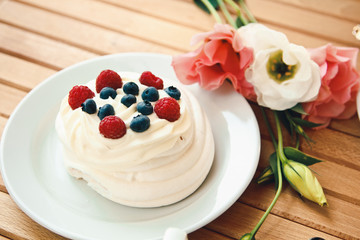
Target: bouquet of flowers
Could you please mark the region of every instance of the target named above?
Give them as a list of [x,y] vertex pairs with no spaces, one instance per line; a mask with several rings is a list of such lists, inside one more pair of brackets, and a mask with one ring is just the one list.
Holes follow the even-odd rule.
[[[330,44],[314,49],[307,49],[301,46],[289,42],[285,34],[271,29],[256,21],[243,0],[193,0],[196,4],[214,16],[217,22],[212,31],[199,34],[193,37],[191,44],[201,44],[195,51],[173,57],[172,65],[179,80],[185,84],[197,83],[206,90],[213,90],[218,88],[226,81],[230,81],[236,91],[250,101],[259,104],[276,152],[269,156],[269,165],[257,179],[258,183],[274,180],[277,191],[273,201],[257,225],[250,233],[246,233],[241,239],[255,239],[255,235],[276,202],[280,195],[283,183],[283,177],[302,196],[323,206],[327,205],[327,201],[320,184],[308,166],[322,161],[299,150],[301,137],[310,144],[311,140],[305,132],[305,128],[321,129],[329,125],[331,119],[348,119],[356,113],[356,98],[360,83],[359,74],[355,68],[358,49],[354,48],[337,47]],[[281,123],[293,138],[293,146],[284,146]],[[275,121],[276,137],[270,124],[267,113],[273,112]],[[217,9],[221,11],[225,17],[227,23],[223,23]],[[230,13],[228,8],[237,15],[235,20]]]

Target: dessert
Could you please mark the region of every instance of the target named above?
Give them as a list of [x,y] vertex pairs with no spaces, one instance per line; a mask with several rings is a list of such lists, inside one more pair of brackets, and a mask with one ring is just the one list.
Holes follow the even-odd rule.
[[172,204],[185,198],[196,190],[205,179],[211,167],[214,156],[214,142],[209,122],[205,114],[195,97],[185,89],[163,81],[150,72],[145,72],[141,74],[130,72],[121,72],[117,73],[111,70],[103,70],[98,77],[84,85],[74,86],[62,101],[56,120],[56,130],[63,146],[63,154],[64,164],[69,174],[75,177],[87,181],[88,185],[100,194],[113,201],[124,205],[136,207],[157,207]]

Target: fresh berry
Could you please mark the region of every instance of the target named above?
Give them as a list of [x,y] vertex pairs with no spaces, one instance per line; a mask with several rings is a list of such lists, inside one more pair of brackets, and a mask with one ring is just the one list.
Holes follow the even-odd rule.
[[130,127],[133,131],[138,132],[143,132],[147,130],[150,126],[150,120],[147,116],[143,115],[136,115],[132,120],[130,124]]
[[158,90],[154,87],[150,87],[146,88],[143,92],[142,95],[141,94],[143,100],[146,101],[154,102],[158,100],[159,99],[159,95]]
[[125,105],[125,106],[129,108],[132,104],[136,103],[137,100],[135,96],[131,94],[126,94],[128,95],[123,96],[121,100],[121,103]]
[[94,92],[91,91],[87,86],[83,86],[79,85],[80,86],[75,86],[70,90],[68,98],[68,102],[71,108],[74,110],[80,107],[83,102],[87,99],[92,98],[95,96]]
[[156,76],[149,71],[144,71],[146,72],[143,72],[139,79],[140,83],[147,86],[151,86],[156,88],[157,89],[163,89],[163,80],[160,78]]
[[121,78],[115,71],[111,70],[103,70],[98,76],[96,80],[96,89],[97,93],[101,93],[99,92],[105,87],[110,87],[116,90],[117,88],[121,88],[122,86],[122,80]]
[[116,116],[108,116],[101,120],[101,121],[99,125],[99,130],[100,132],[105,138],[116,139],[123,137],[126,133],[126,126],[123,120],[120,118]]
[[137,84],[133,82],[130,82],[126,83],[123,87],[123,91],[127,94],[138,95],[139,93],[139,88]]
[[113,88],[109,87],[104,87],[100,92],[100,98],[103,99],[108,99],[110,96],[113,100],[114,98],[115,100],[117,93]]
[[137,111],[142,114],[145,115],[149,115],[153,113],[153,108],[152,104],[148,101],[144,101],[137,104]]
[[154,110],[157,115],[160,119],[165,119],[171,122],[173,122],[179,119],[180,115],[180,106],[176,100],[174,98],[170,97],[166,97],[161,99],[155,104]]
[[96,113],[97,109],[97,106],[94,100],[92,99],[87,99],[86,101],[81,104],[82,110],[83,111],[89,114],[93,114]]
[[105,104],[104,106],[100,107],[98,112],[98,116],[100,119],[101,120],[107,116],[111,115],[115,115],[115,112],[113,106],[109,104]]
[[170,87],[164,89],[165,92],[171,97],[177,100],[179,100],[181,96],[181,92],[175,87],[174,86],[170,86]]

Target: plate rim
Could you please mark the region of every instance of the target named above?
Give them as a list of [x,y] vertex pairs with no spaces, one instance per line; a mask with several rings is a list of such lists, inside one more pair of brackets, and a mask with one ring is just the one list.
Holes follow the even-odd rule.
[[[11,114],[6,124],[2,135],[3,139],[1,140],[0,151],[1,151],[0,168],[4,183],[11,198],[23,212],[36,222],[53,232],[66,237],[77,238],[81,238],[81,236],[76,233],[72,233],[69,236],[56,226],[55,227],[39,219],[38,214],[34,213],[29,209],[25,207],[26,204],[17,195],[16,190],[12,189],[11,185],[8,181],[8,179],[4,164],[4,151],[5,143],[9,130],[11,124],[24,104],[35,94],[37,94],[38,90],[51,82],[64,72],[95,61],[99,61],[112,58],[131,56],[140,56],[162,58],[172,58],[172,56],[165,54],[142,52],[129,52],[125,53],[120,53],[105,55],[89,59],[75,64],[63,69],[48,77],[31,90],[19,103]],[[251,110],[253,120],[255,120],[257,145],[258,150],[255,154],[255,160],[253,164],[254,166],[250,175],[252,176],[245,185],[243,191],[238,193],[237,199],[233,202],[217,215],[208,215],[201,221],[184,230],[189,233],[207,224],[211,221],[218,217],[236,201],[243,193],[249,185],[258,165],[260,154],[261,141],[259,128],[257,120],[253,110]]]

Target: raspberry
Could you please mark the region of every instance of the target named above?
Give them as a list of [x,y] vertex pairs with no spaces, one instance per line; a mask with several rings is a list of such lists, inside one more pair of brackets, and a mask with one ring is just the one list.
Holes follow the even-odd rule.
[[95,96],[94,92],[91,91],[87,86],[83,86],[79,85],[80,86],[75,86],[69,91],[68,102],[71,108],[74,110],[80,107],[82,103],[86,100]]
[[103,70],[98,76],[96,80],[96,89],[97,93],[101,93],[99,92],[105,87],[110,87],[114,89],[115,91],[117,88],[121,88],[123,83],[121,78],[115,71],[111,70]]
[[173,122],[179,119],[180,115],[180,106],[176,100],[174,98],[170,97],[165,97],[156,102],[154,109],[155,112],[157,116],[161,119],[165,119],[171,122]]
[[157,89],[163,89],[163,80],[160,78],[156,76],[149,71],[144,71],[146,72],[143,72],[139,79],[140,83],[147,86],[151,86],[156,88]]
[[126,133],[126,126],[123,120],[117,116],[111,115],[112,116],[107,116],[101,120],[101,121],[99,125],[99,130],[100,132],[105,138],[116,139],[123,137]]

